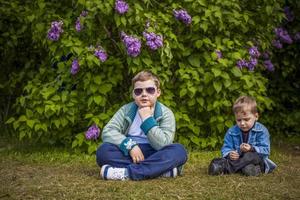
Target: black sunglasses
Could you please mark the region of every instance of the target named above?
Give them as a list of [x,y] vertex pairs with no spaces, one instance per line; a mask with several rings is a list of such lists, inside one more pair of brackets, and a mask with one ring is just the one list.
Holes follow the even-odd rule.
[[144,89],[148,94],[154,95],[153,94],[155,93],[156,89],[155,87],[148,87],[146,88],[135,88],[133,91],[136,96],[140,96],[143,92]]

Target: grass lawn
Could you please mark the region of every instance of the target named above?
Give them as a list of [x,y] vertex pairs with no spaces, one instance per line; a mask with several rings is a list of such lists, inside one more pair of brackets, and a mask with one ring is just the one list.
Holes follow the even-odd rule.
[[210,161],[214,157],[219,156],[219,152],[190,152],[188,161],[185,167],[183,176],[175,178],[163,178],[141,181],[104,181],[99,178],[99,169],[95,162],[95,157],[82,154],[71,154],[65,150],[54,148],[38,148],[27,145],[8,145],[9,142],[0,138],[0,200],[5,199],[140,199],[224,199],[228,200],[233,199],[247,199],[251,200],[266,199],[300,199],[300,153],[299,146],[295,145],[281,145],[273,147],[272,152],[271,159],[277,163],[279,167],[272,174],[264,175],[257,177],[247,177],[239,175],[211,176],[207,176],[207,167]]

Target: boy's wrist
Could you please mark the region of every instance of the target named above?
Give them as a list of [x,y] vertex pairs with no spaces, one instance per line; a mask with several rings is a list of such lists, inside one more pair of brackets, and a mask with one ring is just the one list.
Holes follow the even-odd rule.
[[120,145],[120,150],[125,154],[123,155],[127,156],[129,152],[133,147],[137,145],[137,142],[133,140],[132,139],[127,137],[127,138],[124,139]]

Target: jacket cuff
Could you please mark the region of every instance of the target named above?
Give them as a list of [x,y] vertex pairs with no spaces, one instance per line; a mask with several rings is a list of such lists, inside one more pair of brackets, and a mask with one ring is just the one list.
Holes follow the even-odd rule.
[[152,115],[151,117],[147,118],[141,125],[140,127],[145,134],[146,136],[148,133],[148,132],[152,127],[157,126],[158,126],[158,124]]
[[125,156],[128,156],[129,152],[133,147],[137,145],[137,142],[131,139],[131,138],[127,138],[123,140],[119,147],[121,151],[122,151]]

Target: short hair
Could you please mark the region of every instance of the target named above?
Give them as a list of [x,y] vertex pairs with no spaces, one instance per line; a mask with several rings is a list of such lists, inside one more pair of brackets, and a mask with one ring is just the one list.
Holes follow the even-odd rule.
[[160,82],[158,77],[150,71],[146,70],[144,70],[135,75],[133,79],[132,80],[132,85],[134,88],[134,84],[139,81],[142,81],[153,80],[155,84],[158,89],[160,88]]
[[232,109],[235,114],[241,112],[245,112],[246,109],[250,109],[251,113],[256,114],[258,112],[257,109],[257,104],[255,99],[249,96],[240,96],[235,102]]

